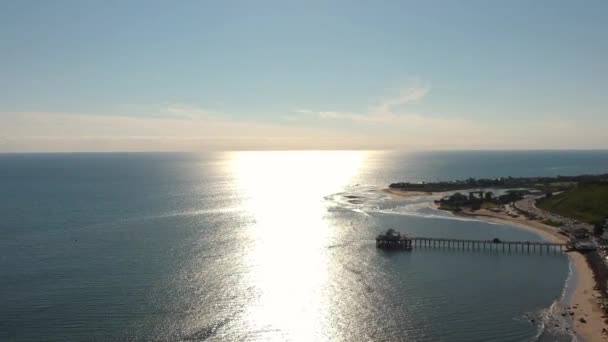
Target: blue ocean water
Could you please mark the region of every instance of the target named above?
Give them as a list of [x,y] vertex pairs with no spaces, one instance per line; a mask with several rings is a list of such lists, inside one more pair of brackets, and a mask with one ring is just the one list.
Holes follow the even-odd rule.
[[562,255],[484,253],[431,249],[392,253],[376,249],[372,238],[387,227],[424,236],[539,240],[539,236],[514,227],[460,219],[431,208],[424,197],[398,201],[380,190],[391,182],[458,179],[472,177],[567,175],[608,172],[608,151],[460,152],[423,152],[413,153],[342,151],[223,152],[200,154],[155,153],[75,154],[0,154],[0,340],[246,341],[394,341],[514,341],[535,340],[549,332],[542,327],[547,309],[561,297],[569,271],[567,258]]

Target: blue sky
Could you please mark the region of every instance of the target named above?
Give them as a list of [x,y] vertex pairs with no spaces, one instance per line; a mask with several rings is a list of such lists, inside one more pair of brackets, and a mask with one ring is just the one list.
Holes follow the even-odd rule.
[[0,12],[0,151],[60,151],[330,148],[476,148],[608,148],[608,1],[233,1],[1,1]]

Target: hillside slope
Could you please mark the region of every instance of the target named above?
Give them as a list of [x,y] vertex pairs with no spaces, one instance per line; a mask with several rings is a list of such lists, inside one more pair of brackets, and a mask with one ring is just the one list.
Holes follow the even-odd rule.
[[581,185],[572,190],[547,198],[540,199],[536,205],[540,208],[544,210],[592,224],[608,218],[608,183],[598,183],[594,184],[587,184]]

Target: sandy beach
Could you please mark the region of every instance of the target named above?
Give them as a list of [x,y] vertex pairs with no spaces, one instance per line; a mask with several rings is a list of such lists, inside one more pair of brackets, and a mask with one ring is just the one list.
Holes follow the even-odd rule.
[[[587,262],[585,256],[577,252],[569,252],[568,255],[575,270],[576,278],[574,284],[574,290],[571,300],[569,312],[573,312],[573,328],[576,334],[584,341],[608,341],[608,335],[604,332],[608,330],[608,324],[606,324],[604,314],[596,300],[600,295],[595,289],[595,282],[593,273]],[[522,228],[536,232],[540,234],[549,241],[558,242],[566,242],[568,238],[559,233],[556,228],[537,221],[530,220],[524,217],[512,217],[503,212],[495,212],[487,210],[479,210],[474,213],[468,212],[462,212],[457,215],[472,216],[495,222],[513,225]],[[581,317],[585,322],[581,322]]]

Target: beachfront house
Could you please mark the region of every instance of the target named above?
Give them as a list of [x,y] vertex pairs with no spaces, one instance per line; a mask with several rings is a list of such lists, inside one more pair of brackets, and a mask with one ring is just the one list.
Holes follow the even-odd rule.
[[570,230],[570,235],[575,239],[579,240],[583,239],[587,239],[589,236],[589,232],[587,229],[583,228],[575,228]]

